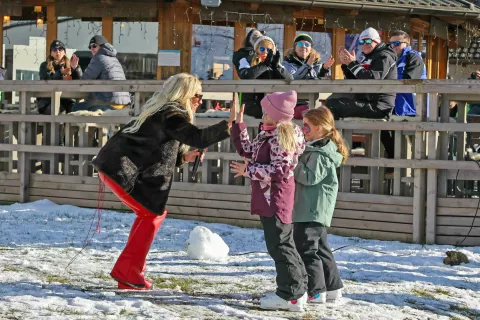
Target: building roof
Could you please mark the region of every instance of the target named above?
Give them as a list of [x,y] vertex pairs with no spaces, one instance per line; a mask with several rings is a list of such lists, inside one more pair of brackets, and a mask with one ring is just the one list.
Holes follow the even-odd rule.
[[476,18],[480,19],[480,6],[476,0],[469,1],[465,0],[245,0],[253,2],[271,3],[289,5],[302,5],[312,7],[337,8],[348,9],[400,12],[408,14],[438,15],[449,16],[462,16],[466,18]]

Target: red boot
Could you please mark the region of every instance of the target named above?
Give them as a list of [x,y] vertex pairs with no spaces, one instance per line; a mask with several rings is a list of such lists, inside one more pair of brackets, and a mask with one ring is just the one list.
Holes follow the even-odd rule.
[[118,259],[110,275],[119,282],[119,289],[121,284],[136,289],[147,289],[151,287],[151,282],[145,279],[144,274],[147,256],[151,245],[157,232],[165,217],[166,213],[160,216],[155,215],[148,213],[149,215],[137,216],[133,226],[137,227],[132,231],[125,248]]

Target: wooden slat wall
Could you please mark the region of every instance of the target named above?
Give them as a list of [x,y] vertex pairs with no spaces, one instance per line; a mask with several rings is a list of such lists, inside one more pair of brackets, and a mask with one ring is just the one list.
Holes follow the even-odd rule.
[[[385,240],[412,241],[413,202],[412,198],[389,196],[343,193],[339,193],[338,199],[330,233],[347,236],[355,236]],[[206,184],[179,183],[175,182],[172,188],[167,207],[170,217],[186,219],[194,219],[211,222],[226,223],[248,227],[260,227],[259,218],[250,214],[250,187]],[[59,204],[68,204],[83,207],[96,207],[98,202],[98,178],[37,174],[30,174],[30,201],[48,199]],[[20,182],[20,175],[14,174],[0,174],[0,201],[18,201],[18,194]],[[112,192],[107,189],[104,195],[103,208],[113,210],[129,210]]]
[[[468,238],[461,245],[480,245],[480,217],[480,213],[476,212],[478,207],[479,199],[442,198],[439,198],[437,204],[436,235],[436,243],[441,244],[459,244],[467,235],[470,231]],[[470,230],[473,222],[473,228]],[[476,219],[475,215],[479,216]]]

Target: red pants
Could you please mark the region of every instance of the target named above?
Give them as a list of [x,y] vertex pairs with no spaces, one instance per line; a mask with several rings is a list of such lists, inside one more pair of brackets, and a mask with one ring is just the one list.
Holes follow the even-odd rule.
[[153,214],[147,209],[135,200],[120,186],[104,174],[99,171],[99,177],[112,192],[127,206],[135,212],[136,218],[133,224],[125,247],[118,259],[110,275],[119,282],[119,287],[125,288],[125,286],[140,289],[147,289],[151,286],[151,282],[145,279],[144,274],[146,266],[146,258],[152,243],[158,230],[166,216],[167,210],[161,216]]

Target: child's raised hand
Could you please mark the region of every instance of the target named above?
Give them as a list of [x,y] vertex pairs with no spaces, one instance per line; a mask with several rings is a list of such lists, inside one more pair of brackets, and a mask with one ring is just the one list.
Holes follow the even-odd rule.
[[248,165],[248,160],[244,157],[243,159],[244,163],[233,161],[230,166],[231,166],[231,171],[237,174],[233,177],[236,178],[242,176],[243,176]]
[[245,104],[242,104],[238,113],[236,116],[236,123],[243,123],[243,119]]

